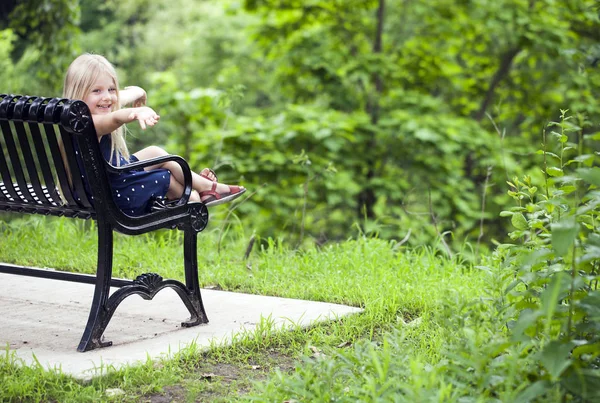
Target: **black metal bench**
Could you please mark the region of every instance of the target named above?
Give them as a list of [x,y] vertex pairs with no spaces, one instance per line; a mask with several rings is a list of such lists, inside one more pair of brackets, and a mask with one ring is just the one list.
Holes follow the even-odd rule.
[[[208,220],[207,207],[201,203],[188,203],[191,192],[191,171],[185,160],[177,156],[167,156],[135,163],[122,167],[112,167],[102,158],[98,140],[89,109],[84,102],[76,100],[0,94],[0,211],[60,216],[64,217],[96,220],[98,237],[97,268],[95,276],[0,263],[0,272],[61,280],[96,284],[88,321],[77,350],[81,352],[112,345],[112,342],[102,340],[102,335],[119,304],[128,296],[136,293],[147,300],[152,299],[162,288],[169,287],[176,291],[191,314],[191,318],[181,324],[186,327],[208,322],[201,298],[198,279],[197,252],[197,234],[206,227]],[[156,273],[144,273],[133,280],[112,278],[113,253],[113,231],[131,235],[137,235],[164,228],[182,230],[184,234],[184,261],[185,283],[170,279],[166,280]],[[159,201],[151,213],[138,217],[132,217],[123,213],[114,202],[107,173],[146,167],[163,161],[175,161],[183,167],[186,188],[178,202],[166,204]],[[110,295],[110,286],[120,288]],[[86,184],[82,176],[93,179]]]

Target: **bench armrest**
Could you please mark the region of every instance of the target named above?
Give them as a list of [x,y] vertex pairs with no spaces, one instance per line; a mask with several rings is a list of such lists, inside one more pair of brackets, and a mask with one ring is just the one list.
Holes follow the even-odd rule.
[[167,155],[159,157],[131,163],[124,166],[116,167],[106,162],[106,167],[109,172],[114,173],[121,173],[135,169],[138,169],[170,161],[173,161],[177,163],[181,166],[184,178],[184,190],[179,200],[173,205],[178,206],[187,204],[192,191],[192,177],[191,170],[186,160],[179,156],[175,155]]

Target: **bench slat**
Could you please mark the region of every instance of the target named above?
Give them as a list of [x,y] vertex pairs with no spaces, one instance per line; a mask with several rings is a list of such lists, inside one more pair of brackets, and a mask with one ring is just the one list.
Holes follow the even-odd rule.
[[77,205],[70,186],[67,173],[60,150],[54,126],[49,124],[43,124],[44,130],[47,136],[48,144],[60,186],[62,196],[69,206],[73,206]]
[[[3,167],[3,179],[7,186],[8,193],[15,199],[21,199],[21,196],[17,195],[12,186],[8,183],[15,181],[21,186],[26,186],[26,183],[20,161],[19,161],[14,140],[10,126],[7,121],[0,121],[0,127],[3,134],[5,150],[4,150],[8,155],[8,162],[4,157],[2,162],[7,166]],[[12,167],[12,174],[7,164],[10,160],[10,167]]]
[[[43,195],[40,181],[32,154],[24,124],[21,122],[14,122],[20,147],[27,170],[28,176],[29,176],[28,181],[29,186],[26,187],[27,190],[25,199],[34,201],[38,203],[43,203],[40,199]],[[32,194],[28,194],[31,187],[37,197]]]
[[[16,144],[8,121],[0,121],[1,128],[4,134],[5,145],[13,172],[13,178],[18,184],[21,189],[27,189],[27,179],[25,178],[24,171]],[[20,197],[28,202],[34,203],[34,199],[26,191],[21,193]],[[14,110],[15,104],[11,103],[8,106],[7,111],[10,115]],[[17,104],[18,104],[22,97],[19,96],[12,99],[18,99]],[[14,126],[18,124],[18,122],[13,121]],[[3,102],[4,105],[6,99]]]
[[[4,154],[4,149],[2,145],[2,141],[0,141],[0,177],[3,181],[7,182],[11,182],[11,178]],[[0,192],[0,200],[8,200],[9,195],[13,199],[17,199],[16,193],[12,187],[9,189],[5,187],[6,191]],[[0,130],[1,132],[1,127]]]
[[80,170],[77,160],[76,151],[74,147],[74,137],[62,127],[60,127],[60,131],[64,146],[63,148],[71,171],[72,186],[77,194],[77,203],[87,208],[91,208],[92,204],[88,199],[87,193],[83,181],[84,176]]
[[37,158],[44,181],[46,186],[44,188],[46,191],[47,199],[49,203],[60,203],[61,200],[59,195],[56,191],[56,186],[50,165],[48,161],[47,155],[42,138],[42,134],[37,123],[29,123],[29,128],[31,132]]
[[12,176],[6,158],[7,153],[3,145],[4,141],[3,140],[6,135],[10,135],[10,130],[7,131],[5,128],[11,129],[6,119],[9,119],[8,110],[13,98],[11,95],[1,94],[2,102],[0,102],[0,123],[0,178],[7,183],[6,190],[5,192],[0,193],[0,199],[8,200],[9,195],[11,199],[18,199],[18,197],[12,186]]

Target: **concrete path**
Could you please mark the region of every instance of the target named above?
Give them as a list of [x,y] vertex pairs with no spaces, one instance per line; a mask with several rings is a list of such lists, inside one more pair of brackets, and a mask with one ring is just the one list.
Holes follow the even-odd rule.
[[0,345],[13,351],[28,364],[34,363],[34,355],[41,364],[50,369],[59,369],[64,373],[84,379],[103,374],[109,369],[144,361],[148,358],[166,357],[193,343],[202,348],[210,346],[211,342],[228,343],[233,336],[252,331],[263,320],[272,321],[277,329],[281,329],[290,326],[307,326],[319,321],[332,320],[348,314],[360,312],[359,308],[326,303],[245,294],[202,289],[202,297],[209,320],[208,324],[184,329],[179,324],[190,316],[187,310],[175,292],[170,289],[163,289],[152,301],[146,301],[136,295],[127,298],[118,308],[104,334],[106,340],[113,341],[113,346],[82,353],[76,351],[86,323],[93,293],[93,285],[12,275],[0,273]]

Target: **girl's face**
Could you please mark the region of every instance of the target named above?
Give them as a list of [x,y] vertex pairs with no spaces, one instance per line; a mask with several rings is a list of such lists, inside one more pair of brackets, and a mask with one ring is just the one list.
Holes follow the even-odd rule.
[[117,90],[114,82],[110,75],[105,73],[100,75],[94,84],[90,88],[83,100],[88,106],[92,114],[107,114],[111,112],[113,107],[116,107],[118,101],[117,96]]

